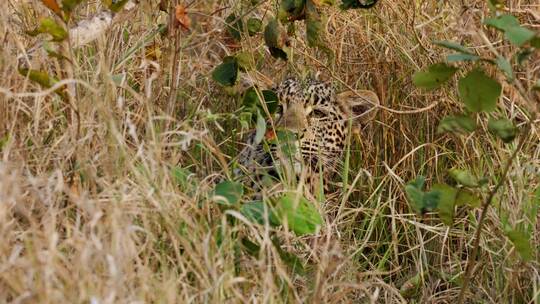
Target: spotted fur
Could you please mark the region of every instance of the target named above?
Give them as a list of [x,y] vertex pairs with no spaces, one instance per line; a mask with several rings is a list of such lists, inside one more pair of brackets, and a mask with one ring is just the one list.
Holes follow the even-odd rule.
[[[372,91],[357,91],[361,94],[336,94],[331,83],[311,80],[304,84],[296,78],[288,78],[282,82],[275,88],[280,104],[274,123],[275,128],[289,130],[296,134],[298,139],[298,153],[291,159],[285,159],[274,146],[265,146],[265,143],[255,143],[255,135],[249,138],[239,157],[239,163],[248,177],[256,184],[260,184],[263,176],[277,177],[285,168],[290,168],[287,175],[298,181],[300,176],[304,176],[307,187],[313,194],[317,193],[321,180],[325,181],[322,186],[327,186],[326,182],[333,174],[339,170],[349,130],[348,123],[350,118],[357,123],[366,119],[356,119],[357,116],[364,114],[378,102],[377,96]],[[283,162],[289,162],[288,166]]]

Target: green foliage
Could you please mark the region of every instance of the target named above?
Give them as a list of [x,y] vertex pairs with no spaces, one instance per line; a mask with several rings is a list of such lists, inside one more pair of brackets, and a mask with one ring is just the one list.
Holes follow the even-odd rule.
[[469,171],[461,169],[455,168],[453,168],[449,170],[449,175],[458,183],[464,186],[469,187],[473,187],[471,188],[477,187],[480,185],[479,180],[472,174]]
[[504,73],[506,77],[508,82],[512,82],[514,79],[514,75],[512,67],[509,61],[505,58],[501,56],[499,56],[495,61],[497,65]]
[[437,129],[438,133],[448,132],[461,133],[469,133],[474,131],[477,127],[475,119],[467,115],[459,114],[457,115],[450,115],[445,117],[441,120]]
[[408,183],[405,187],[406,194],[410,204],[415,212],[419,214],[424,214],[425,212],[434,210],[437,206],[441,194],[437,191],[433,191],[425,192],[423,190],[425,181],[425,177],[419,176],[414,180]]
[[288,58],[287,52],[285,49],[288,39],[287,34],[283,26],[279,23],[277,19],[272,19],[267,25],[264,32],[264,37],[265,43],[269,49],[270,52],[273,57],[285,60],[289,59]]
[[472,69],[465,77],[460,79],[458,85],[459,94],[465,105],[468,110],[474,112],[490,112],[496,109],[497,102],[502,90],[501,85],[495,80],[486,75],[481,69]]
[[289,192],[279,198],[276,204],[276,212],[282,223],[286,222],[289,229],[290,229],[298,235],[305,235],[315,233],[318,228],[323,224],[321,216],[315,207],[304,197],[295,193]]
[[83,2],[85,0],[62,0],[62,11],[63,9],[66,13],[67,12],[71,13],[76,7],[77,6]]
[[517,129],[511,121],[507,119],[495,119],[491,118],[488,122],[488,130],[493,134],[499,138],[506,143],[513,141],[517,134]]
[[279,219],[275,213],[265,202],[261,201],[254,201],[252,202],[248,202],[241,205],[240,211],[247,219],[254,223],[262,225],[268,224],[275,227],[280,225],[281,223]]
[[228,16],[225,20],[225,21],[227,25],[226,27],[229,34],[235,39],[239,41],[241,40],[241,33],[243,30],[244,25],[243,24],[242,18],[241,18],[237,16],[233,13]]
[[430,66],[427,71],[420,71],[415,73],[413,77],[413,82],[416,86],[427,89],[434,89],[438,87],[450,79],[454,75],[457,70],[457,68],[449,66],[443,63],[439,63]]
[[52,40],[57,42],[65,40],[67,38],[68,34],[64,27],[56,22],[53,18],[47,17],[49,18],[43,18],[40,22],[39,27],[31,31],[27,32],[30,36],[35,36],[42,33],[46,33],[52,36]]
[[432,42],[435,44],[446,48],[449,49],[460,52],[460,53],[465,54],[474,55],[474,53],[469,49],[465,47],[458,43],[450,41],[437,40],[437,41]]
[[[276,93],[270,90],[263,90],[259,93],[255,87],[249,87],[244,93],[243,99],[242,103],[246,111],[256,114],[258,110],[259,111],[264,114],[265,110],[263,106],[263,102],[270,115],[274,114],[276,112],[278,104],[278,99]],[[262,97],[263,101],[261,101],[260,97]]]
[[223,63],[216,67],[212,73],[212,77],[215,81],[224,86],[232,86],[236,83],[238,75],[238,71],[239,67],[236,57],[232,56],[228,56],[224,58]]
[[278,16],[278,20],[284,23],[297,20],[301,20],[305,18],[305,10],[306,0],[281,0],[277,15]]
[[243,185],[239,183],[231,181],[223,181],[215,186],[213,193],[213,200],[220,204],[225,205],[223,206],[231,207],[237,204],[240,200],[244,192]]
[[261,20],[257,18],[249,18],[247,22],[247,26],[248,34],[251,36],[253,36],[261,32],[263,27],[263,24]]
[[518,20],[514,16],[510,15],[501,15],[501,16],[486,19],[484,23],[489,26],[493,27],[505,33],[505,38],[513,44],[517,46],[521,46],[531,40],[535,37],[535,32],[521,26]]
[[454,212],[456,200],[459,190],[455,188],[445,184],[434,184],[432,187],[432,191],[439,193],[437,207],[439,216],[442,222],[450,227],[453,223]]
[[530,244],[531,235],[521,230],[516,229],[512,229],[508,224],[504,225],[504,230],[505,234],[512,243],[518,253],[524,261],[529,261],[533,259],[533,250]]

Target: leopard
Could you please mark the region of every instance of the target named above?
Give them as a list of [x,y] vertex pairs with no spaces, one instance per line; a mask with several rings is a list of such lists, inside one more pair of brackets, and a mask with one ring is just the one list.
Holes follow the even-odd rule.
[[[273,88],[278,100],[275,118],[269,120],[267,131],[262,140],[253,133],[249,136],[238,158],[239,167],[234,174],[249,178],[250,188],[257,192],[267,185],[281,190],[284,182],[289,186],[304,185],[305,193],[314,196],[330,194],[329,182],[341,169],[345,155],[345,149],[350,132],[358,132],[374,117],[380,102],[377,94],[370,90],[347,90],[337,93],[332,81],[324,81],[316,79],[309,79],[303,82],[297,77],[288,77]],[[276,135],[280,129],[294,135],[294,152],[287,156],[280,148]],[[278,183],[267,182],[278,179]]]

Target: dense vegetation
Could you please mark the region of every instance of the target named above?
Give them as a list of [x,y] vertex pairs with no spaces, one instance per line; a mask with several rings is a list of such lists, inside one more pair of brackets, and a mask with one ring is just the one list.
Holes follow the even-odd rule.
[[[276,1],[142,1],[127,10],[125,1],[41,0],[0,2],[0,74],[0,235],[0,302],[51,302],[88,303],[176,302],[456,303],[536,303],[540,301],[539,247],[540,163],[539,111],[540,107],[540,46],[538,5],[517,1],[470,1],[466,5],[433,1],[282,0]],[[344,155],[343,171],[331,184],[339,195],[331,200],[300,197],[300,205],[291,193],[275,200],[255,200],[232,173],[249,129],[264,135],[276,105],[272,85],[291,74],[304,78],[317,74],[334,82],[338,90],[371,89],[382,101],[376,116],[363,130],[351,137]],[[113,11],[101,20],[114,22],[88,44],[74,39],[74,26],[105,9]]]

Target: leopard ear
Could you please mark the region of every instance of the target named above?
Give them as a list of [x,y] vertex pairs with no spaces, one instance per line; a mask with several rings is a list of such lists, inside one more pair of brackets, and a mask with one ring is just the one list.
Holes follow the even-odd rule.
[[350,118],[352,118],[355,126],[358,127],[366,123],[374,118],[380,104],[379,98],[375,92],[368,90],[356,90],[354,91],[346,91],[341,93],[337,95],[337,99],[338,99],[341,105]]

